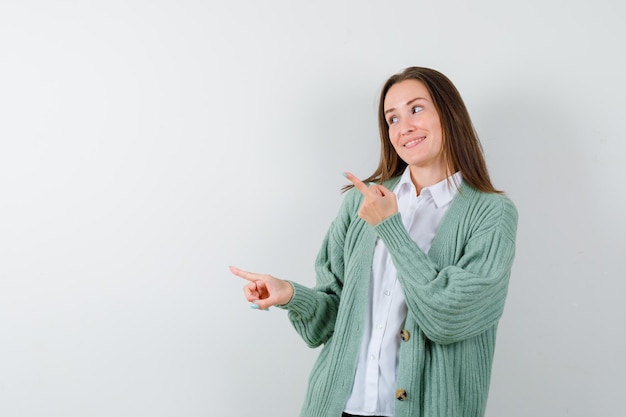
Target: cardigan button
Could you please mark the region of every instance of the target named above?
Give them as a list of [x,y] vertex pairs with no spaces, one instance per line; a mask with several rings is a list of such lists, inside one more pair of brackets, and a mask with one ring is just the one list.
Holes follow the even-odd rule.
[[402,401],[406,400],[407,394],[405,390],[403,389],[400,389],[396,390],[396,399],[400,400],[398,401]]
[[403,329],[400,333],[400,336],[403,341],[406,342],[410,339],[410,334],[407,329]]

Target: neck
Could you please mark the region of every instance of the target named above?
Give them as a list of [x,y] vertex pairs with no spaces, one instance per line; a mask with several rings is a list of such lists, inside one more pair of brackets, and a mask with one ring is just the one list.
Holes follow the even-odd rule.
[[417,191],[417,195],[419,195],[424,187],[430,186],[440,182],[448,177],[449,175],[446,169],[442,167],[424,167],[410,166],[411,179]]

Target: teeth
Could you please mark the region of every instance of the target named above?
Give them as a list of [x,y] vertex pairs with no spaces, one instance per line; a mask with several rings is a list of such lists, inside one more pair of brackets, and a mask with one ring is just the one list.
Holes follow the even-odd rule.
[[419,143],[425,139],[423,137],[411,141],[405,144],[404,147],[409,147]]

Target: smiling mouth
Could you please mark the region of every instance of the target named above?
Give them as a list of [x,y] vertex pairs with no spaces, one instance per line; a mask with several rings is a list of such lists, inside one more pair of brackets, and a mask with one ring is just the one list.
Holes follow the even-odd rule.
[[403,145],[406,148],[411,148],[416,146],[420,143],[425,140],[425,137],[420,137],[410,141]]

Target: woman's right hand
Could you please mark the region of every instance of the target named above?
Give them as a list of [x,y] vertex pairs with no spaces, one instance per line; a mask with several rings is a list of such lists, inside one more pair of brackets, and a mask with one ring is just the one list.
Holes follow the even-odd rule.
[[230,265],[230,271],[235,275],[250,282],[243,287],[245,298],[255,305],[261,310],[265,310],[272,306],[287,304],[291,299],[294,293],[293,286],[287,281],[279,279],[267,274],[261,274],[245,271]]

